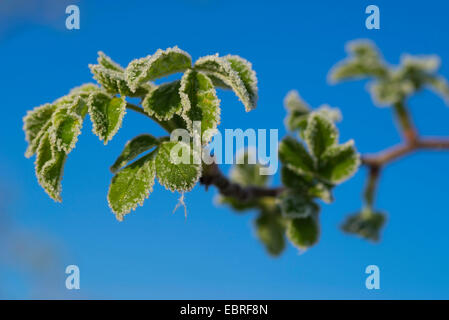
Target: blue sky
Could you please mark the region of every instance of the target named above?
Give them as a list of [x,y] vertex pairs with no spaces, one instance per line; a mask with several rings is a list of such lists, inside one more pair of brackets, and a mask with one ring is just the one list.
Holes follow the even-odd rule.
[[[353,137],[360,152],[374,152],[401,141],[389,110],[374,107],[363,81],[330,86],[326,81],[327,72],[333,64],[345,56],[344,46],[347,41],[362,38],[373,39],[381,49],[387,61],[396,65],[402,53],[440,55],[442,62],[441,73],[449,78],[448,2],[429,0],[424,4],[413,1],[277,1],[273,2],[185,0],[171,1],[5,1],[0,6],[0,50],[2,59],[2,113],[0,129],[0,186],[3,202],[4,227],[9,225],[28,242],[28,251],[40,252],[48,246],[54,263],[40,273],[26,265],[26,259],[10,258],[5,245],[20,253],[24,246],[15,246],[18,237],[9,235],[0,250],[0,296],[8,298],[59,297],[65,298],[248,299],[399,299],[449,299],[449,232],[449,211],[447,183],[449,179],[449,153],[419,153],[393,164],[384,171],[376,206],[388,212],[388,222],[380,244],[373,244],[341,233],[337,228],[346,215],[358,210],[365,174],[364,170],[335,190],[336,203],[321,206],[322,235],[319,244],[301,255],[291,245],[280,258],[270,258],[254,235],[252,224],[254,213],[238,215],[213,203],[216,189],[205,190],[199,185],[187,195],[188,217],[181,210],[172,215],[178,196],[157,186],[145,204],[119,223],[107,207],[106,195],[111,176],[108,169],[128,139],[142,132],[158,135],[163,133],[153,122],[128,111],[121,130],[106,148],[92,132],[87,120],[76,148],[69,156],[63,181],[63,204],[57,204],[48,198],[35,179],[33,162],[23,156],[26,146],[22,129],[22,118],[29,109],[64,95],[73,87],[92,80],[87,64],[95,62],[97,50],[101,50],[123,65],[136,58],[176,45],[190,53],[194,59],[209,54],[237,54],[250,60],[258,75],[260,99],[257,109],[247,114],[232,92],[218,92],[222,103],[222,122],[220,128],[278,128],[280,136],[285,136],[283,98],[290,89],[296,89],[314,107],[326,102],[341,109],[345,120],[339,125],[342,142]],[[425,91],[409,101],[418,128],[424,135],[449,136],[449,108],[435,94]],[[81,272],[81,291],[67,291],[64,285],[65,267],[70,264],[79,265]],[[81,30],[65,30],[65,5],[78,3],[81,13]],[[364,269],[369,263],[378,265],[381,272],[381,290],[366,290]],[[381,30],[365,29],[365,6],[378,4],[381,15]]]

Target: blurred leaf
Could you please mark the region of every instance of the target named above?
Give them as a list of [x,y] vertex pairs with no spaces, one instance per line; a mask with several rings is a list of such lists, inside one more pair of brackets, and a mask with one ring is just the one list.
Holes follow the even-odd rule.
[[330,182],[335,184],[340,183],[350,178],[357,170],[360,164],[360,156],[357,152],[354,146],[354,141],[352,140],[340,145],[335,145],[328,148],[321,158],[319,171],[320,175]]
[[361,237],[375,242],[379,240],[380,236],[380,232],[386,221],[386,217],[384,213],[378,212],[371,212],[370,209],[365,209],[365,212],[359,212],[348,217],[341,227],[344,232],[357,235]]
[[304,194],[289,191],[284,193],[278,198],[281,211],[283,217],[288,219],[305,218],[317,215],[319,211],[319,206]]
[[285,137],[281,142],[279,146],[279,156],[282,163],[290,169],[298,173],[311,173],[314,169],[314,164],[313,160],[305,148],[302,144],[291,137]]
[[252,156],[256,160],[256,156],[252,150],[244,150],[246,151],[238,155],[236,163],[232,169],[230,175],[231,180],[243,186],[265,186],[268,179],[268,175],[261,175],[259,170],[263,167],[259,163],[251,164],[250,165],[249,160]]
[[257,235],[261,242],[264,244],[267,251],[270,255],[277,256],[282,253],[285,248],[285,234],[284,236],[285,228],[283,222],[280,216],[272,213],[271,212],[267,213],[262,212],[255,221],[255,224]]
[[388,70],[379,53],[375,45],[368,41],[361,40],[350,42],[347,47],[348,58],[342,61],[333,67],[330,73],[330,81],[335,82],[346,80],[349,80],[367,77],[383,78],[388,75]]
[[319,159],[324,152],[330,147],[338,143],[338,131],[333,122],[326,118],[314,112],[308,119],[307,126],[304,132],[304,138],[307,145],[310,151],[316,159]]
[[287,237],[298,249],[304,250],[312,246],[317,243],[319,239],[320,229],[318,219],[318,214],[316,214],[305,218],[300,218],[289,220],[287,224],[287,232],[286,230]]

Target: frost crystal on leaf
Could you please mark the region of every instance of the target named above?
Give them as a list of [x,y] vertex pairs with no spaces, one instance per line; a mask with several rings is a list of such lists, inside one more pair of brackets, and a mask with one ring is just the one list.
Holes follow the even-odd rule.
[[[201,165],[193,163],[192,151],[190,152],[189,163],[176,163],[176,162],[171,153],[173,147],[180,147],[179,152],[185,152],[190,149],[190,146],[182,142],[174,142],[168,141],[163,143],[159,146],[156,158],[156,172],[159,183],[171,191],[177,191],[181,192],[186,191],[190,191],[198,181],[201,174]],[[180,154],[178,158],[181,158]]]
[[122,152],[115,162],[111,167],[111,172],[115,173],[126,164],[140,155],[144,152],[149,150],[158,145],[159,145],[159,140],[151,135],[147,134],[144,134],[137,136],[126,143],[124,148]]
[[64,151],[67,155],[75,147],[78,137],[81,132],[83,121],[83,117],[77,113],[80,109],[81,111],[85,105],[85,102],[79,96],[74,99],[73,104],[65,104],[58,108],[53,114],[51,120],[52,124],[49,130],[50,135],[49,136],[51,143],[60,151]]
[[122,97],[112,97],[103,92],[96,92],[91,94],[88,100],[88,109],[93,125],[93,132],[106,144],[115,134],[121,126],[123,118],[126,112],[126,100]]
[[51,143],[47,132],[42,138],[39,145],[35,164],[36,170],[36,175],[39,183],[51,198],[57,202],[61,202],[60,192],[61,194],[61,183],[65,161],[67,157],[65,151],[58,151]]
[[255,73],[252,69],[251,64],[242,58],[235,56],[218,57],[219,54],[202,57],[195,62],[194,68],[207,74],[214,78],[218,79],[227,86],[231,88],[243,103],[247,112],[250,111],[256,107],[258,97],[257,88],[257,79]]
[[26,151],[25,156],[28,158],[34,155],[39,145],[40,139],[44,135],[50,124],[51,117],[55,110],[56,106],[52,104],[45,104],[27,112],[27,115],[23,119],[24,124],[23,129],[25,132],[26,141],[28,142],[28,147]]
[[148,197],[154,184],[156,170],[155,169],[155,159],[156,151],[154,151],[143,157],[121,170],[113,177],[108,194],[108,203],[119,221],[123,221],[123,216],[133,210],[139,205],[143,205],[144,200]]
[[177,80],[172,82],[163,84],[157,87],[150,91],[145,98],[142,103],[143,108],[149,115],[153,116],[157,119],[162,121],[171,119],[174,114],[180,114],[182,109],[181,99],[179,91],[181,83],[180,80]]
[[181,80],[181,85],[179,91],[183,111],[182,118],[186,121],[188,129],[193,133],[193,121],[201,121],[201,134],[203,144],[208,143],[216,131],[216,129],[220,121],[220,109],[219,104],[220,102],[216,95],[215,89],[210,79],[203,73],[192,70],[188,70],[183,76]]
[[317,113],[311,115],[308,119],[307,126],[304,132],[304,138],[307,145],[310,151],[316,159],[320,158],[324,151],[329,147],[336,144],[338,141],[338,131],[335,126],[333,122],[322,116]]
[[133,92],[137,90],[137,86],[145,82],[166,76],[178,72],[182,72],[191,67],[191,58],[189,54],[175,46],[175,47],[164,50],[158,49],[155,54],[147,57],[134,60],[129,64],[125,71],[125,78],[129,86]]
[[341,183],[353,176],[357,170],[360,164],[360,156],[357,152],[354,146],[354,141],[351,140],[343,144],[329,147],[323,155],[320,164],[320,173],[324,178],[333,183]]

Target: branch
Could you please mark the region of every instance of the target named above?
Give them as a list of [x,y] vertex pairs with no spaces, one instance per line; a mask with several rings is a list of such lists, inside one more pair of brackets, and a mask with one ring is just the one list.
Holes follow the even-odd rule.
[[373,155],[362,156],[362,164],[372,167],[374,166],[381,167],[391,162],[411,153],[421,150],[432,150],[436,151],[441,150],[449,150],[449,138],[416,138],[414,141],[397,145]]
[[256,186],[243,186],[229,180],[220,170],[216,162],[209,165],[204,165],[203,170],[203,174],[199,181],[207,188],[212,185],[216,186],[222,196],[227,196],[235,198],[243,202],[249,202],[262,197],[277,197],[285,189],[281,187],[273,188],[268,188]]

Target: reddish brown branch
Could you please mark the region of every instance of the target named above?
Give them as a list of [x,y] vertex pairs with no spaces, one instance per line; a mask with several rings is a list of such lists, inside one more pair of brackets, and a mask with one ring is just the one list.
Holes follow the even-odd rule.
[[449,139],[439,138],[416,138],[413,142],[401,144],[397,145],[373,155],[362,156],[362,162],[364,165],[381,167],[408,154],[421,150],[441,150],[445,149],[449,150]]

